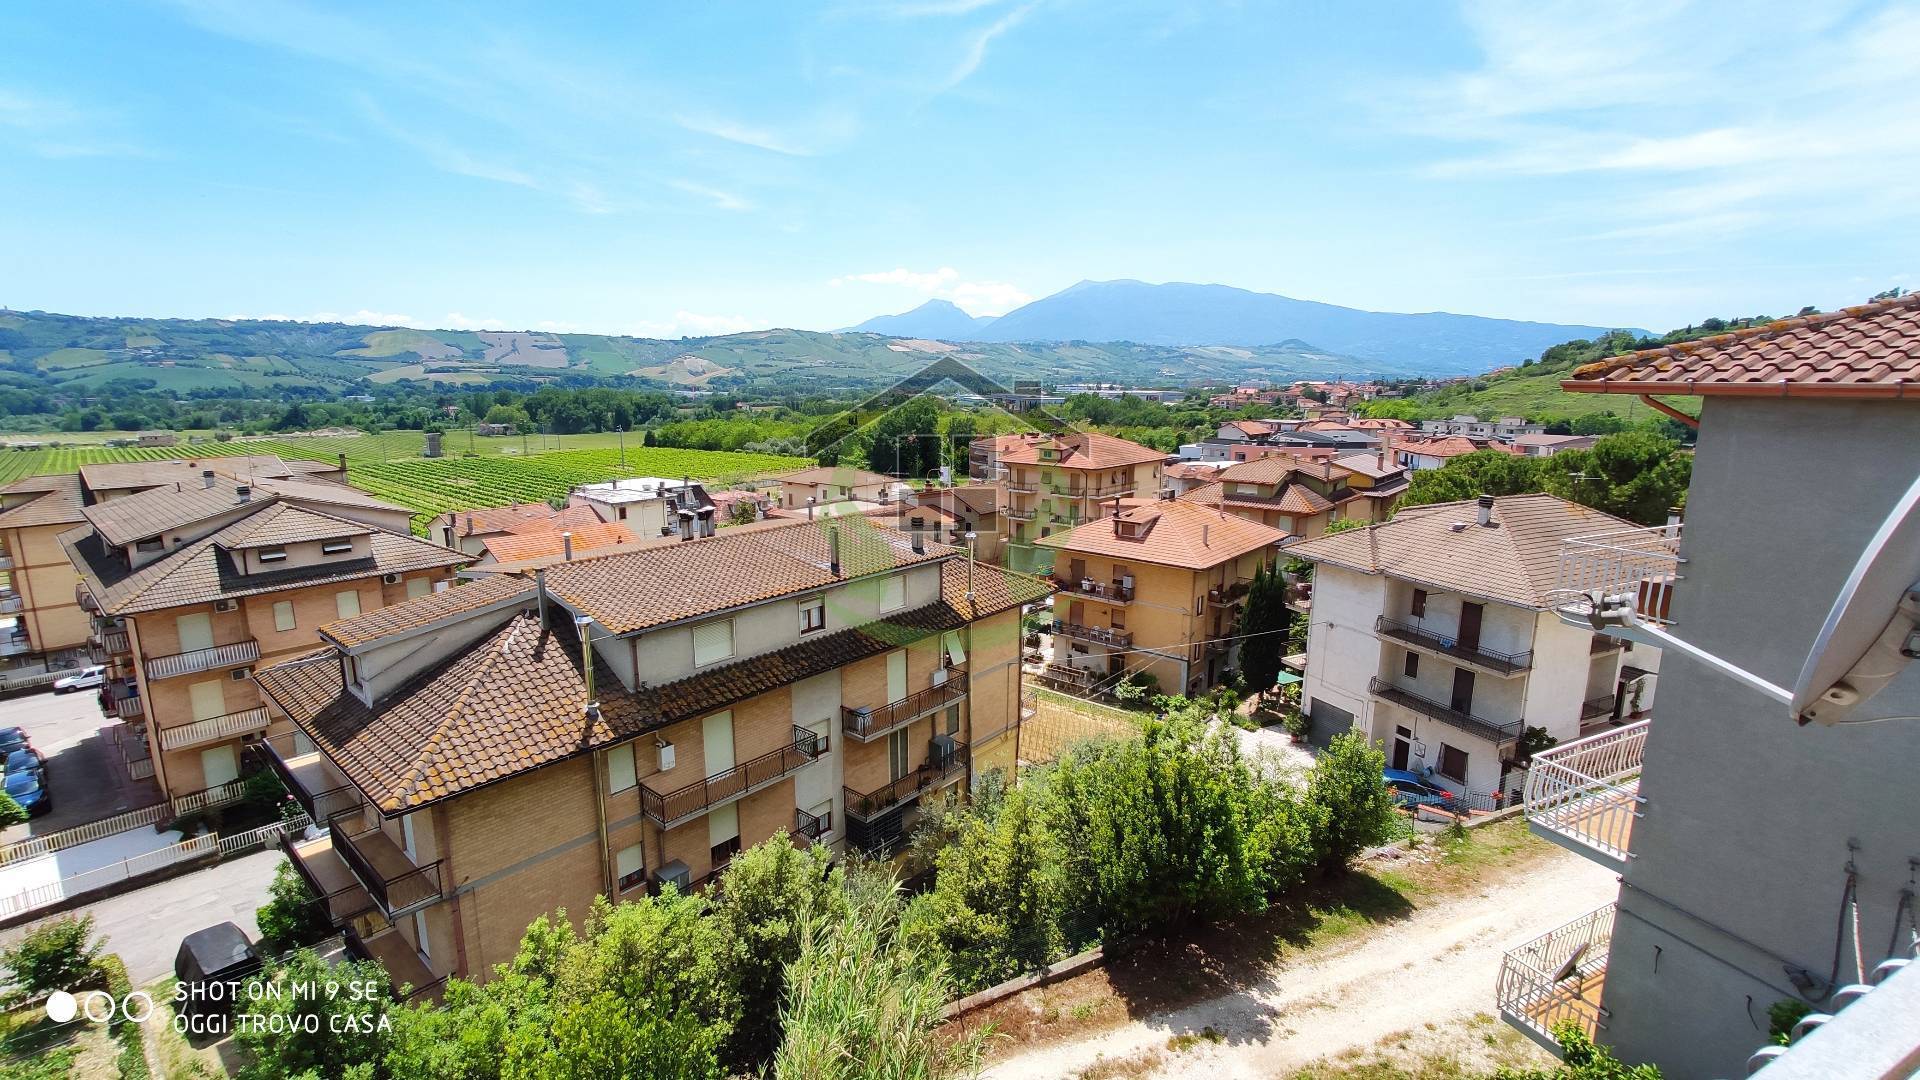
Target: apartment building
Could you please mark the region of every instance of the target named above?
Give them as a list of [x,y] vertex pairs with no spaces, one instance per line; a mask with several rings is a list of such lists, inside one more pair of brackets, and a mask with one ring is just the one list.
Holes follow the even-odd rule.
[[954,533],[945,541],[960,546],[968,532],[974,533],[974,556],[981,561],[1000,563],[1004,559],[1008,524],[1003,517],[1004,501],[999,486],[991,484],[974,484],[949,487],[930,487],[913,495],[915,505],[933,507],[953,521]]
[[1521,453],[1507,443],[1490,438],[1455,435],[1444,435],[1424,438],[1410,438],[1395,440],[1392,447],[1396,462],[1413,472],[1442,468],[1454,458],[1485,450],[1513,454]]
[[716,506],[702,485],[687,478],[677,480],[654,477],[638,477],[577,486],[569,496],[569,506],[591,507],[600,522],[624,524],[642,538],[671,537],[686,539],[713,535],[716,527]]
[[[1659,726],[1560,747],[1536,757],[1526,808],[1533,830],[1621,872],[1618,901],[1508,952],[1495,990],[1502,1017],[1549,1045],[1552,1022],[1573,1020],[1628,1062],[1653,1062],[1670,1078],[1747,1076],[1773,1004],[1787,1000],[1832,1013],[1875,981],[1883,984],[1806,1041],[1850,1054],[1788,1054],[1759,1076],[1907,1077],[1920,1059],[1911,977],[1903,995],[1888,989],[1883,961],[1914,958],[1915,765],[1920,750],[1920,677],[1906,669],[1837,726],[1797,725],[1784,702],[1670,648],[1663,666]],[[1569,619],[1585,619],[1584,589],[1633,598],[1640,612],[1692,646],[1778,686],[1793,686],[1854,563],[1920,472],[1920,295],[1618,357],[1575,370],[1562,385],[1571,392],[1698,395],[1701,407],[1685,531],[1656,528],[1567,540],[1560,559]],[[1782,491],[1818,490],[1818,514],[1797,513]]]
[[1333,520],[1357,520],[1369,523],[1388,520],[1407,486],[1406,469],[1388,462],[1384,451],[1377,455],[1356,454],[1334,459],[1309,460],[1282,454],[1263,457],[1230,466],[1218,472],[1214,482],[1201,484],[1179,498],[1268,526],[1295,537],[1318,537]]
[[572,528],[598,524],[603,520],[591,506],[576,505],[557,510],[545,502],[532,502],[487,508],[477,508],[443,513],[430,520],[425,536],[442,546],[479,557],[484,554],[489,540],[513,536],[562,531]]
[[268,739],[263,752],[328,831],[290,846],[293,858],[333,913],[404,981],[426,987],[451,974],[482,980],[514,953],[526,924],[559,906],[580,917],[594,896],[631,897],[664,884],[700,888],[739,850],[777,834],[882,854],[894,852],[924,802],[960,791],[985,771],[1014,769],[1020,717],[1019,606],[1047,595],[1047,584],[970,560],[959,550],[852,517],[743,526],[708,538],[551,566],[534,576],[503,574],[321,628],[326,648],[255,673],[273,714],[288,718],[298,736]]
[[255,666],[311,649],[319,625],[429,593],[470,558],[405,534],[408,512],[341,485],[312,483],[326,500],[265,492],[207,470],[197,483],[147,489],[83,507],[84,524],[63,533],[58,539],[79,581],[79,605],[96,616],[100,658],[112,666],[102,703],[134,729],[128,768],[142,776],[151,774],[170,798],[219,787],[240,777],[242,744],[268,730],[269,718],[249,675]]
[[1390,522],[1289,545],[1287,555],[1315,563],[1303,698],[1315,743],[1352,728],[1385,747],[1391,767],[1431,773],[1434,782],[1487,809],[1511,801],[1525,775],[1519,747],[1526,728],[1539,728],[1562,744],[1627,721],[1652,708],[1652,677],[1658,670],[1657,650],[1623,643],[1565,623],[1554,613],[1557,561],[1563,539],[1634,528],[1620,519],[1550,495],[1523,495],[1405,508]]
[[1598,436],[1556,435],[1540,433],[1519,435],[1512,442],[1512,446],[1522,455],[1532,457],[1550,457],[1564,451],[1580,449],[1591,449],[1598,441]]
[[876,504],[886,502],[900,482],[886,475],[847,466],[815,466],[786,473],[773,477],[780,485],[779,507],[789,510],[804,510],[845,502]]
[[1233,639],[1240,609],[1257,568],[1274,560],[1285,532],[1180,499],[1115,500],[1103,517],[1038,542],[1051,551],[1056,595],[1045,681],[1063,690],[1084,691],[1109,684],[1125,674],[1139,671],[1153,676],[1164,693],[1200,694],[1220,683],[1236,667],[1237,647]]
[[1084,432],[1031,439],[999,453],[999,464],[1005,472],[1007,502],[1001,516],[1008,522],[1008,565],[1016,569],[1038,569],[1047,566],[1053,549],[1035,546],[1039,540],[1101,517],[1113,499],[1155,499],[1162,488],[1162,473],[1167,454],[1130,441],[1098,433]]

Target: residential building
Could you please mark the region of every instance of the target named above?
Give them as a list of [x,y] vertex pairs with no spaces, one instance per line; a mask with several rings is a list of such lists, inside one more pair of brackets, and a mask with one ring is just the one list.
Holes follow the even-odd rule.
[[1156,498],[1161,489],[1166,454],[1130,441],[1098,433],[1084,432],[1039,438],[1002,452],[999,459],[1006,472],[1007,503],[1002,516],[1010,522],[1008,565],[1016,569],[1045,567],[1052,549],[1034,547],[1040,539],[1102,516],[1107,505],[1117,498]]
[[[1618,901],[1509,952],[1495,992],[1503,1018],[1547,1043],[1549,1020],[1574,1020],[1628,1063],[1650,1062],[1675,1078],[1745,1076],[1773,1005],[1784,1000],[1832,1013],[1868,985],[1883,960],[1914,957],[1915,763],[1920,754],[1920,677],[1905,669],[1837,725],[1797,724],[1786,703],[1670,648],[1660,678],[1662,723],[1627,740],[1560,747],[1536,757],[1526,808],[1534,830],[1620,872]],[[1685,531],[1658,528],[1568,540],[1561,555],[1568,620],[1586,619],[1585,589],[1634,598],[1645,616],[1704,653],[1780,687],[1794,686],[1853,567],[1920,470],[1920,296],[1911,296],[1603,360],[1575,370],[1562,385],[1571,392],[1696,395],[1701,403]],[[1888,983],[1841,1011],[1808,1046],[1835,1046],[1855,1009],[1881,1019],[1870,1043],[1882,1065],[1791,1050],[1759,1076],[1906,1076],[1920,1059],[1911,981],[1876,1013]],[[1803,514],[1782,492],[1818,490],[1819,513]]]
[[488,508],[476,508],[442,513],[429,521],[426,536],[440,545],[478,557],[484,554],[488,540],[509,536],[558,531],[600,523],[602,519],[593,507],[585,505],[571,506],[558,510],[544,502],[531,502]]
[[1457,435],[1417,438],[1395,439],[1392,444],[1395,459],[1408,470],[1419,471],[1442,468],[1454,458],[1484,450],[1506,453],[1518,453],[1509,445],[1490,438],[1473,438]]
[[1531,727],[1564,744],[1652,709],[1650,677],[1658,670],[1657,650],[1621,644],[1560,620],[1553,607],[1562,540],[1633,527],[1621,519],[1547,495],[1521,495],[1403,508],[1391,521],[1290,545],[1286,554],[1315,563],[1303,702],[1318,744],[1345,730],[1358,730],[1386,748],[1389,766],[1430,773],[1435,784],[1476,798],[1485,809],[1510,802],[1524,776],[1520,739]]
[[737,508],[743,505],[750,506],[751,521],[765,520],[773,508],[773,499],[761,492],[737,489],[714,492],[710,496],[715,508],[715,520],[719,526],[735,524],[735,514],[742,513]]
[[1154,676],[1162,692],[1199,694],[1219,684],[1237,665],[1237,648],[1233,639],[1240,607],[1257,568],[1273,561],[1284,532],[1187,501],[1167,499],[1113,500],[1102,517],[1037,542],[1051,552],[1056,593],[1046,682],[1073,692],[1106,686],[1128,673],[1139,672]]
[[177,436],[171,432],[141,432],[137,438],[137,444],[142,447],[171,447],[177,444]]
[[638,547],[643,540],[623,521],[593,523],[565,528],[513,533],[486,538],[484,555],[471,566],[476,571],[567,561],[616,549]]
[[687,539],[713,535],[716,527],[716,506],[703,485],[686,478],[675,480],[653,477],[638,477],[577,486],[569,496],[569,506],[584,506],[592,509],[601,522],[622,522],[641,538],[672,536]]
[[1566,450],[1591,449],[1598,440],[1596,436],[1554,435],[1539,433],[1527,433],[1514,438],[1512,444],[1522,455],[1534,457],[1549,457]]
[[1018,447],[1040,437],[1036,434],[1009,433],[997,435],[975,437],[969,444],[969,477],[976,481],[991,481],[1004,479],[1004,473],[1000,466],[999,457],[1001,453]]
[[290,846],[295,861],[334,916],[417,988],[454,975],[482,981],[514,954],[527,923],[562,906],[578,918],[595,896],[632,897],[666,884],[699,889],[740,850],[777,834],[885,855],[895,851],[925,802],[963,792],[984,773],[1014,770],[1020,718],[1019,607],[1048,594],[1045,583],[968,560],[962,551],[849,517],[743,526],[704,539],[551,566],[533,579],[508,573],[322,628],[326,649],[259,670],[255,677],[275,714],[288,717],[299,737],[267,740],[266,755],[328,832]]
[[1494,439],[1509,442],[1522,435],[1543,433],[1545,425],[1529,422],[1520,417],[1502,417],[1492,421],[1483,421],[1474,415],[1460,414],[1445,420],[1422,420],[1419,425],[1421,432],[1433,436],[1456,435],[1479,439]]
[[976,559],[997,564],[1004,560],[1007,537],[1007,522],[1003,519],[1004,496],[998,484],[974,484],[949,487],[930,487],[914,494],[914,498],[919,505],[936,507],[946,512],[955,522],[955,535],[949,542],[959,547],[969,531],[974,534],[974,554]]
[[1185,493],[1180,499],[1263,524],[1295,538],[1317,536],[1336,520],[1385,521],[1390,515],[1407,485],[1405,469],[1381,462],[1382,455],[1355,455],[1335,460],[1311,461],[1284,455],[1263,457],[1220,470],[1216,480]]
[[207,472],[199,484],[160,487],[84,507],[85,523],[62,534],[59,541],[80,580],[80,606],[97,615],[101,659],[112,666],[102,703],[134,730],[128,745],[144,744],[146,768],[170,797],[219,788],[239,778],[241,744],[269,729],[269,718],[248,675],[255,666],[311,649],[319,625],[442,588],[467,557],[403,533],[408,512],[336,484],[299,484],[330,489],[324,502],[268,492]]
[[815,466],[781,474],[772,478],[781,485],[780,507],[789,510],[800,510],[848,501],[876,504],[884,503],[900,484],[892,477],[862,469],[844,466]]
[[1163,467],[1163,492],[1170,492],[1176,497],[1216,481],[1221,470],[1228,466],[1225,462],[1184,461]]

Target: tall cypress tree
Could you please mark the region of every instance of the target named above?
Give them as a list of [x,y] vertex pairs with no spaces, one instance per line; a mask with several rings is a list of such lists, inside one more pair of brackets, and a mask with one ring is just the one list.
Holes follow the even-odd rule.
[[1242,639],[1240,646],[1240,669],[1250,692],[1263,695],[1272,689],[1280,673],[1291,612],[1285,605],[1285,582],[1277,567],[1265,563],[1256,571],[1242,610],[1238,632]]

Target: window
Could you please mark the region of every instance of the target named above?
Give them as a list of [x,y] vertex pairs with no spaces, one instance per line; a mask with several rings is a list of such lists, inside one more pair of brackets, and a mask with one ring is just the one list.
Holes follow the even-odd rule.
[[800,629],[803,634],[825,629],[825,608],[824,597],[800,601]]
[[911,745],[906,729],[890,732],[888,745],[890,776],[891,780],[897,780],[905,776],[909,770],[908,763]]
[[137,541],[135,547],[138,552],[149,552],[163,550],[164,546],[163,539],[158,536]]
[[807,813],[820,821],[819,829],[822,836],[832,831],[832,819],[833,801],[829,799],[820,802],[807,809]]
[[725,865],[741,848],[738,826],[738,804],[730,803],[712,810],[708,815],[708,821],[711,859],[713,868],[717,870]]
[[1467,783],[1468,763],[1468,753],[1450,745],[1442,743],[1437,770],[1440,775],[1462,784]]
[[695,626],[692,633],[693,641],[694,662],[696,666],[705,666],[731,658],[734,651],[733,620],[718,620]]
[[616,859],[618,878],[618,889],[623,892],[633,889],[643,883],[645,875],[644,867],[643,848],[637,844],[621,849],[618,853]]
[[296,629],[296,621],[293,602],[289,601],[280,601],[273,604],[273,611],[275,630],[282,632],[290,631]]
[[1404,667],[1404,676],[1410,679],[1418,678],[1418,655],[1410,650],[1405,652]]
[[737,834],[731,838],[711,847],[710,854],[713,870],[718,871],[725,867],[739,851],[741,847],[740,839]]
[[904,575],[895,574],[882,579],[879,609],[882,613],[895,611],[904,607],[906,603]]
[[406,595],[409,600],[429,595],[432,590],[433,582],[427,577],[416,577],[406,580]]
[[961,709],[957,704],[948,708],[946,714],[946,722],[945,733],[950,736],[957,735],[960,727]]
[[1426,612],[1427,592],[1422,589],[1413,589],[1410,607],[1410,616],[1416,618],[1423,618]]
[[356,617],[361,613],[360,600],[358,592],[354,590],[346,590],[335,594],[337,616],[342,619]]
[[609,793],[620,793],[637,785],[637,777],[633,743],[629,742],[615,747],[608,753],[609,779]]
[[322,542],[321,550],[323,555],[332,556],[347,553],[352,550],[351,540],[343,539]]
[[260,548],[257,557],[260,562],[265,563],[283,561],[287,558],[287,552],[283,547]]

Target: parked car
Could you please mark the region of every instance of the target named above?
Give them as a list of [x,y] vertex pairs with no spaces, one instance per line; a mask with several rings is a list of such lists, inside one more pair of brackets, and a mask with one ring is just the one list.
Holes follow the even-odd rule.
[[29,746],[7,753],[4,759],[4,773],[8,776],[27,771],[41,776],[45,771],[45,755]]
[[181,986],[180,1013],[187,1016],[213,1016],[230,1012],[241,983],[263,968],[261,957],[245,931],[232,922],[224,922],[187,935],[176,953],[175,974]]
[[106,678],[106,667],[97,665],[84,667],[73,673],[55,680],[53,686],[56,693],[66,693],[84,689],[98,688],[104,685]]
[[1388,768],[1383,770],[1383,778],[1387,787],[1392,791],[1396,805],[1407,807],[1429,806],[1450,807],[1454,797],[1452,793],[1428,783],[1417,774],[1406,770]]
[[30,744],[26,733],[22,727],[9,727],[0,730],[0,755],[9,754],[23,748],[28,748]]
[[42,773],[31,771],[7,773],[4,780],[4,791],[31,816],[38,816],[52,810],[51,796]]

